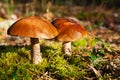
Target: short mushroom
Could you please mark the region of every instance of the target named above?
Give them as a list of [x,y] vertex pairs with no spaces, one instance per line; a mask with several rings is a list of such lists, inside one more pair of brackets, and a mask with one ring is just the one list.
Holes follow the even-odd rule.
[[62,18],[64,19],[57,19],[52,22],[52,23],[57,29],[59,34],[58,35],[56,38],[58,39],[56,40],[63,42],[63,44],[62,48],[64,53],[68,55],[71,55],[71,42],[82,38],[83,37],[87,35],[87,32],[83,26],[75,21],[71,19],[66,19]]
[[8,35],[19,36],[30,37],[32,49],[31,52],[32,62],[33,64],[37,64],[42,61],[42,53],[40,52],[40,48],[39,39],[49,39],[53,38],[58,35],[57,29],[49,22],[43,18],[42,17],[34,16],[28,16],[30,17],[26,17],[21,19],[17,21],[12,25],[11,26],[8,30],[7,33]]

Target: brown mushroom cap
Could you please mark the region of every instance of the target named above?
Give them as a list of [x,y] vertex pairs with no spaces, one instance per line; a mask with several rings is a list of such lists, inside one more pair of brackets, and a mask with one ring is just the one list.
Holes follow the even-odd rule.
[[66,22],[66,18],[64,22],[63,19],[61,22],[61,19],[56,20],[58,21],[54,21],[54,23],[51,23],[56,27],[57,27],[59,33],[57,37],[58,40],[61,41],[66,41],[64,42],[70,41],[74,41],[80,39],[82,38],[80,37],[83,37],[87,35],[87,31],[85,29],[82,25],[77,23],[77,22],[71,20],[67,20]]
[[58,33],[55,27],[49,22],[43,18],[35,16],[28,16],[30,17],[26,17],[21,19],[17,21],[9,28],[7,33],[10,35],[19,36],[23,36],[35,38],[40,38],[49,39],[53,38],[58,35]]
[[54,19],[56,20],[52,21],[52,25],[53,23],[54,25],[57,29],[61,26],[60,25],[66,22],[73,22],[77,23],[71,19],[63,18],[57,18],[59,19]]
[[55,27],[58,28],[59,28],[60,24],[63,24],[64,22],[68,22],[68,19],[61,18],[57,18],[59,19],[54,19],[56,20],[52,21],[52,25],[53,23]]

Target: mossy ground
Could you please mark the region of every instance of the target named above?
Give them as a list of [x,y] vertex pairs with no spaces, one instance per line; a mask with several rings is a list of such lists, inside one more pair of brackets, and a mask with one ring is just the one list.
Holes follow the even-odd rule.
[[[41,49],[43,60],[44,61],[36,65],[31,63],[30,60],[31,60],[30,49],[30,45],[28,46],[0,46],[0,79],[3,80],[40,80],[38,79],[47,80],[76,80],[101,79],[105,80],[112,79],[120,79],[119,74],[120,74],[118,71],[120,70],[119,66],[120,68],[119,61],[120,63],[119,56],[119,51],[115,50],[111,47],[109,43],[106,43],[103,39],[96,37],[87,37],[87,38],[75,41],[76,42],[72,42],[72,56],[66,56],[62,51],[62,44],[63,43],[52,40],[44,40],[40,42],[41,46]],[[95,69],[97,72],[99,73],[95,73]],[[118,74],[114,74],[114,73],[118,73]],[[93,68],[89,67],[92,66]]]

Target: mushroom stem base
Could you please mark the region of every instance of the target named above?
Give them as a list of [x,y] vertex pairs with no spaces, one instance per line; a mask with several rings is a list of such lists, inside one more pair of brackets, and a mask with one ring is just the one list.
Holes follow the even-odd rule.
[[42,62],[42,53],[40,52],[40,48],[39,39],[37,38],[31,38],[32,52],[31,50],[32,63],[35,64],[39,64],[37,63]]
[[63,47],[62,45],[63,52],[67,55],[71,55],[72,54],[71,51],[71,42],[63,42]]

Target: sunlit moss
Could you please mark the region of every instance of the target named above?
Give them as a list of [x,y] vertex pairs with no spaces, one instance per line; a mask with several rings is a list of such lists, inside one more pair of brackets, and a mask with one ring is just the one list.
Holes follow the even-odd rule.
[[[71,56],[65,57],[65,55],[62,51],[62,44],[61,42],[53,41],[46,41],[41,42],[41,49],[43,60],[44,61],[36,65],[35,64],[31,64],[31,61],[30,63],[31,57],[30,46],[25,46],[21,47],[17,46],[11,47],[13,46],[6,46],[0,47],[0,79],[3,80],[17,80],[32,80],[37,78],[41,79],[44,75],[49,76],[52,78],[57,79],[73,79],[73,78],[77,80],[82,79],[88,74],[92,72],[87,72],[89,71],[88,64],[93,64],[97,69],[101,69],[105,67],[102,67],[108,65],[108,63],[102,63],[104,62],[102,56],[104,56],[105,53],[109,54],[109,51],[106,49],[109,48],[110,50],[110,46],[105,43],[105,42],[98,38],[91,38],[89,39],[83,39],[76,41],[72,43],[72,47],[75,54],[74,54]],[[85,53],[86,53],[86,55],[82,55]]]

